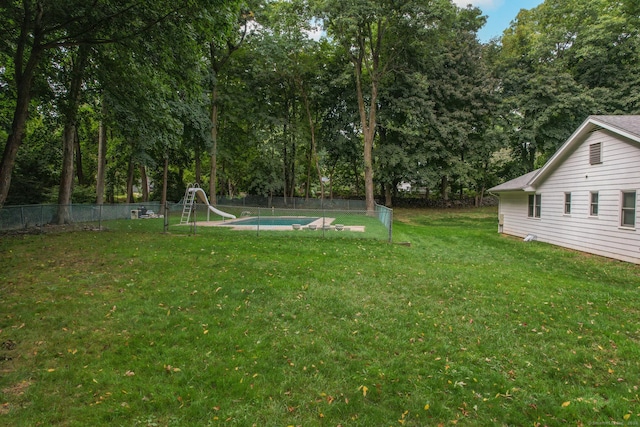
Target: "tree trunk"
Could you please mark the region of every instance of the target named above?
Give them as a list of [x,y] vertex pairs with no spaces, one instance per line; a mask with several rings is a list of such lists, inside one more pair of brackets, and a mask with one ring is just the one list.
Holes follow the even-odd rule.
[[373,158],[372,156],[374,140],[376,129],[377,82],[373,78],[371,85],[371,96],[368,115],[365,104],[361,78],[362,68],[362,62],[355,66],[357,93],[358,103],[364,142],[364,164],[365,186],[365,196],[367,215],[373,215],[375,211],[375,207],[373,174]]
[[200,186],[202,183],[202,169],[201,150],[199,146],[196,146],[195,149],[195,182]]
[[128,163],[127,179],[126,190],[126,203],[135,203],[133,191],[134,180],[135,166],[132,154],[130,155]]
[[53,222],[59,225],[71,223],[70,208],[73,184],[73,165],[75,124],[71,123],[65,124],[63,139],[63,159],[61,175],[61,180],[58,197],[57,213]]
[[211,122],[212,126],[211,131],[212,141],[212,145],[210,153],[211,161],[209,190],[210,198],[210,203],[215,206],[216,205],[217,183],[217,146],[219,106],[218,105],[218,76],[220,71],[225,65],[232,55],[241,45],[244,41],[247,31],[247,21],[245,20],[239,41],[234,44],[231,38],[226,39],[226,52],[220,56],[218,47],[214,41],[209,42],[209,52],[211,64],[212,80],[211,107]]
[[334,174],[333,173],[334,169],[332,169],[329,175],[329,194],[330,200],[333,200],[333,178]]
[[217,182],[217,147],[218,125],[218,117],[219,113],[218,100],[218,93],[217,82],[214,81],[212,89],[211,102],[211,125],[212,123],[211,132],[212,144],[210,152],[210,172],[209,193],[210,203],[214,206],[216,206]]
[[483,202],[483,198],[485,189],[485,185],[484,182],[481,186],[480,190],[476,195],[476,207],[481,207]]
[[[0,164],[0,209],[4,206],[10,187],[12,174],[18,150],[23,141],[31,97],[31,92],[35,71],[42,57],[44,51],[42,45],[42,33],[41,28],[42,24],[43,6],[39,1],[36,6],[35,17],[32,22],[25,6],[24,18],[20,28],[20,35],[16,49],[16,54],[14,58],[14,75],[16,87],[16,103],[11,127]],[[24,58],[24,51],[30,43],[32,47],[25,65]],[[30,30],[34,30],[32,39],[30,36]],[[32,23],[34,28],[29,28]]]
[[163,182],[161,202],[161,206],[160,210],[164,216],[169,214],[165,210],[167,202],[168,184],[168,167],[169,163],[168,161],[168,157],[165,157],[163,167]]
[[283,193],[284,203],[286,207],[287,201],[288,177],[288,170],[289,172],[288,166],[289,158],[288,154],[287,125],[286,120],[283,126],[283,163],[282,167],[283,177]]
[[441,181],[440,192],[442,200],[447,201],[448,199],[448,179],[446,176],[442,176]]
[[149,188],[148,177],[146,172],[146,168],[144,165],[140,165],[139,169],[140,169],[141,180],[142,200],[145,203],[149,201]]
[[386,184],[385,185],[385,206],[392,208],[393,192],[393,185],[389,183],[388,183]]
[[307,172],[306,176],[305,193],[305,199],[309,200],[310,191],[311,171],[313,161],[312,160],[312,154],[310,151],[307,160]]
[[[311,158],[315,166],[320,184],[321,192],[321,200],[325,199],[324,198],[324,183],[322,179],[322,175],[317,154],[316,144],[315,125],[311,112],[309,100],[307,94],[301,81],[298,81],[299,87],[302,94],[310,129],[311,139]],[[310,173],[308,172],[307,188],[309,187]],[[307,192],[307,198],[308,196],[308,190]]]
[[82,155],[80,142],[78,130],[76,126],[74,139],[75,147],[76,173],[77,178],[79,184],[83,186],[87,184],[84,174],[82,162]]
[[102,205],[104,203],[105,181],[106,160],[107,148],[107,135],[105,122],[106,108],[103,100],[102,105],[102,116],[99,124],[98,147],[98,162],[97,169],[96,192],[96,201],[98,205]]
[[289,176],[290,180],[289,188],[289,192],[290,198],[295,197],[296,175],[296,162],[297,150],[296,135],[296,131],[292,123],[291,136],[291,145],[292,151],[291,156]]
[[60,186],[58,197],[58,209],[55,221],[58,224],[65,224],[70,222],[70,208],[73,185],[74,171],[74,155],[75,141],[77,133],[77,116],[80,100],[84,71],[87,62],[89,51],[86,46],[80,46],[73,62],[70,86],[65,107],[65,118],[63,148],[63,157]]

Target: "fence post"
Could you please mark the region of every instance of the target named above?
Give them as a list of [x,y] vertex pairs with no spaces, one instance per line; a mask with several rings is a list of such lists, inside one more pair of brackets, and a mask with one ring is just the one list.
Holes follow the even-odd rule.
[[258,212],[258,219],[256,229],[257,232],[256,235],[259,236],[260,222],[260,207],[257,208]]
[[197,203],[194,199],[194,203],[192,205],[193,226],[193,234],[196,235],[196,207]]

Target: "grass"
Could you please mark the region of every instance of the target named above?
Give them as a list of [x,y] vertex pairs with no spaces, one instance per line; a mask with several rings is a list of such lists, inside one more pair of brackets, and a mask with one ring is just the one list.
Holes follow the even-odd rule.
[[275,232],[243,232],[201,227],[194,236],[177,227],[162,235],[162,220],[125,221],[108,224],[109,230],[1,237],[0,249],[0,424],[17,426],[52,425],[63,426],[109,425],[136,426],[319,426],[542,425],[640,422],[640,270],[637,266],[498,235],[495,210],[445,211],[395,210],[394,240],[412,242],[410,247],[344,235],[330,239]]

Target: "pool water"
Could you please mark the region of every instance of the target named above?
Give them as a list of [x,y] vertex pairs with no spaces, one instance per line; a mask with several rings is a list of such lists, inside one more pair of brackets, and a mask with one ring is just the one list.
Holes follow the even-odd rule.
[[303,226],[307,225],[319,219],[318,217],[272,217],[252,217],[231,221],[226,224],[238,225],[269,226],[290,226],[294,224],[299,224]]

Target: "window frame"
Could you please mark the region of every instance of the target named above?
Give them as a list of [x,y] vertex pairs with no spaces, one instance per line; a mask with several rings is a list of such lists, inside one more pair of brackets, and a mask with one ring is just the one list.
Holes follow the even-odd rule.
[[589,216],[594,217],[598,217],[599,211],[599,192],[597,191],[591,191],[590,193],[589,206]]
[[528,195],[528,208],[527,213],[529,218],[541,218],[541,194],[536,193]]
[[[637,212],[636,210],[637,198],[637,191],[626,191],[622,190],[621,193],[620,221],[620,225],[622,228],[635,229]],[[633,212],[633,223],[625,223],[625,217],[627,212]],[[626,195],[633,195],[633,202],[632,206],[625,206]]]
[[571,215],[572,194],[571,192],[570,192],[565,192],[564,195],[564,214],[567,215]]

